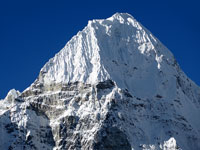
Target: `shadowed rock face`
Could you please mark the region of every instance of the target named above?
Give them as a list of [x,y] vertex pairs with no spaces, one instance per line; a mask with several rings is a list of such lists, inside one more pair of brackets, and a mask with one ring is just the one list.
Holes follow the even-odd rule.
[[100,89],[105,89],[112,88],[114,86],[114,82],[111,80],[107,80],[103,82],[99,82],[96,86],[97,89],[102,90]]
[[[32,150],[47,149],[51,150],[55,147],[60,150],[77,150],[81,149],[112,150],[128,150],[132,148],[125,133],[116,127],[112,127],[113,123],[108,123],[113,121],[113,117],[109,117],[108,114],[116,104],[111,97],[105,99],[102,95],[111,93],[115,86],[112,80],[108,80],[97,85],[91,85],[80,83],[72,83],[62,86],[66,89],[58,92],[47,94],[49,91],[48,86],[46,90],[45,86],[40,87],[33,85],[29,92],[25,91],[15,102],[16,105],[3,116],[11,117],[9,123],[3,125],[9,134],[14,134],[12,141],[8,144],[10,149],[18,150],[22,147],[26,150]],[[17,120],[13,114],[17,115],[21,115],[22,120]],[[87,109],[86,108],[91,109],[90,112],[86,113]],[[71,109],[75,110],[72,112],[66,112]],[[110,111],[107,111],[107,107],[111,107]],[[98,136],[98,141],[93,140]],[[30,91],[40,91],[36,93]],[[81,106],[86,106],[81,110]],[[1,123],[4,119],[0,119]],[[23,124],[19,123],[23,120]],[[110,126],[107,128],[103,127],[105,126]]]
[[[173,117],[166,113],[167,109],[167,106],[174,106],[163,100],[161,96],[156,95],[154,100],[147,100],[137,97],[126,89],[119,89],[112,80],[107,80],[94,85],[90,84],[86,84],[79,82],[54,86],[60,88],[49,93],[51,85],[41,87],[34,85],[27,90],[32,91],[40,91],[36,93],[24,91],[26,92],[13,101],[14,105],[7,110],[0,118],[1,126],[8,133],[0,132],[3,134],[9,135],[10,140],[6,144],[2,144],[3,146],[14,150],[19,150],[23,147],[24,150],[38,150],[42,149],[53,150],[53,148],[57,150],[131,150],[133,146],[135,150],[146,149],[152,149],[146,145],[140,145],[140,141],[144,141],[144,143],[151,144],[147,142],[149,137],[145,130],[141,125],[148,126],[150,121],[155,126],[157,126],[158,132],[151,132],[153,135],[152,143],[157,143],[157,148],[163,141],[160,135],[161,131],[167,135],[163,135],[166,141],[171,137],[183,137],[194,143],[194,147],[198,147],[198,137],[192,127],[184,116],[176,114],[172,107]],[[173,150],[178,149],[174,138],[172,141]],[[0,142],[5,143],[4,138]]]
[[104,128],[99,131],[96,136],[97,140],[95,144],[94,145],[94,150],[131,150],[131,146],[127,138],[126,134],[125,134],[120,130],[116,127],[109,127],[105,129]]

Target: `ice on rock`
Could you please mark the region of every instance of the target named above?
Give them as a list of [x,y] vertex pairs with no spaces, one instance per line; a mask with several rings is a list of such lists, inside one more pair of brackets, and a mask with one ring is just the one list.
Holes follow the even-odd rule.
[[178,150],[179,149],[180,150],[177,145],[176,142],[176,141],[172,136],[169,140],[164,142],[163,146],[163,150]]

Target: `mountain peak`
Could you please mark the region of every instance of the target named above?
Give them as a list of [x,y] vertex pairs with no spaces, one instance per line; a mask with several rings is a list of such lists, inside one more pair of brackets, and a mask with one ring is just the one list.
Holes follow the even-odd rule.
[[[168,49],[164,46],[146,29],[130,15],[126,13],[117,13],[108,19],[96,20],[90,21],[87,27],[86,27],[69,41],[63,49],[51,59],[45,65],[41,70],[38,82],[46,84],[78,82],[94,84],[100,82],[110,79],[115,81],[119,87],[129,89],[133,92],[137,93],[140,95],[142,94],[135,85],[147,82],[156,89],[158,85],[157,86],[156,76],[161,70],[167,74],[173,74],[176,72],[174,67],[168,67],[175,62],[173,56]],[[142,96],[155,94],[155,91],[148,89],[153,89],[148,86],[145,88],[146,94]],[[143,71],[143,77],[139,77],[138,70]],[[146,72],[150,71],[150,73]]]
[[[94,24],[98,22],[99,24],[104,25],[108,25],[108,26],[116,24],[128,24],[128,25],[130,24],[134,26],[135,27],[139,25],[139,23],[135,20],[133,16],[127,13],[116,13],[110,17],[106,19],[95,19],[91,21],[89,21],[89,26],[91,23],[95,23]],[[143,27],[139,27],[140,29]]]
[[120,16],[125,19],[125,18],[132,17],[133,17],[131,14],[127,13],[121,13],[117,12],[110,17],[113,17]]
[[128,18],[133,19],[133,16],[127,13],[117,13],[119,12],[116,13],[109,18],[107,19],[110,20],[115,20],[113,19],[122,20],[127,20]]

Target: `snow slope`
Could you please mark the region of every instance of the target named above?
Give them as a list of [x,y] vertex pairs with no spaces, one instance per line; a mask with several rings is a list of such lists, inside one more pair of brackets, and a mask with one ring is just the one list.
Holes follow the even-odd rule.
[[[106,80],[111,78],[115,81],[119,82],[119,86],[125,87],[126,83],[134,82],[132,77],[127,78],[130,81],[125,81],[128,75],[133,74],[134,68],[135,66],[140,67],[145,70],[148,66],[152,70],[161,68],[161,66],[166,69],[165,67],[166,63],[162,65],[164,59],[165,60],[174,63],[173,57],[171,53],[141,25],[131,16],[128,14],[121,14],[117,13],[110,18],[103,20],[95,20],[89,21],[88,25],[80,32],[69,41],[64,48],[41,69],[41,72],[44,72],[43,82],[47,84],[52,83],[63,83],[79,81],[86,83],[95,83]],[[171,74],[175,72],[175,70],[170,70]],[[130,73],[125,74],[128,70]],[[152,61],[151,62],[150,65],[148,61]],[[123,80],[121,82],[118,80]],[[145,60],[145,58],[149,60]]]
[[116,13],[111,17],[106,19],[89,21],[87,26],[70,40],[61,51],[48,61],[41,70],[39,75],[35,82],[22,93],[12,90],[4,100],[0,102],[0,124],[2,129],[1,134],[8,138],[8,140],[1,139],[0,148],[7,149],[8,145],[17,150],[21,147],[25,149],[89,149],[114,150],[132,149],[137,150],[141,149],[146,150],[148,149],[153,150],[157,149],[170,150],[180,149],[187,150],[196,150],[200,149],[200,88],[183,73],[171,52],[155,37],[129,14],[125,13]]
[[[165,82],[168,80],[171,87],[166,95],[173,95],[175,87],[175,76],[177,73],[177,67],[170,67],[173,65],[177,65],[170,51],[164,46],[148,31],[129,14],[121,13],[123,14],[117,13],[105,20],[95,20],[89,21],[88,25],[68,42],[64,48],[41,69],[42,78],[38,78],[45,84],[58,83],[65,83],[79,81],[85,83],[89,83],[94,84],[109,79],[113,79],[120,88],[127,88],[132,92],[139,96],[147,97],[163,91],[162,87],[160,87],[160,82]],[[159,79],[163,81],[158,81]],[[142,85],[146,84],[146,86]]]

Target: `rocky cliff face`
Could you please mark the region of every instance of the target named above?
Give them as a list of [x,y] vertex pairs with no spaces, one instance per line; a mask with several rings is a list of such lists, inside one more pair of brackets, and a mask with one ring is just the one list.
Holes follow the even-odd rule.
[[38,77],[33,84],[21,93],[12,89],[6,98],[0,102],[0,149],[19,150],[23,149],[26,150],[53,150],[121,150],[176,150],[180,149],[187,150],[196,150],[200,149],[200,88],[183,73],[172,55],[168,49],[146,29],[129,14],[121,13],[116,13],[110,18],[103,20],[95,20],[89,21],[87,26],[69,41],[63,49],[45,64]]

